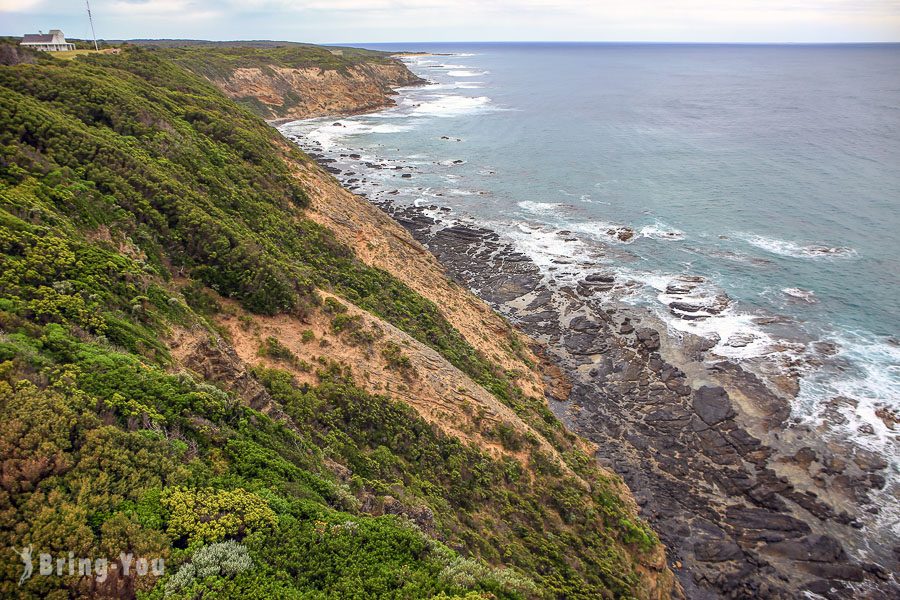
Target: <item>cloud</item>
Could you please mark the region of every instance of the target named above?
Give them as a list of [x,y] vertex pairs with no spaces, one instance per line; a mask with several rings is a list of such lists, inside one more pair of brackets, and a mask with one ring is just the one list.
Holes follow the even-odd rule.
[[41,4],[43,0],[0,0],[0,13],[29,12]]
[[113,15],[119,15],[136,18],[166,18],[189,19],[206,19],[223,17],[226,13],[205,5],[216,4],[209,2],[199,2],[192,0],[115,0],[94,9],[96,13],[99,7]]
[[[107,37],[202,37],[218,39],[286,39],[307,41],[486,40],[613,40],[700,41],[855,41],[900,40],[900,0],[91,0],[96,23]],[[61,26],[76,31],[85,27],[83,4],[72,0],[0,0],[0,27],[28,30]]]

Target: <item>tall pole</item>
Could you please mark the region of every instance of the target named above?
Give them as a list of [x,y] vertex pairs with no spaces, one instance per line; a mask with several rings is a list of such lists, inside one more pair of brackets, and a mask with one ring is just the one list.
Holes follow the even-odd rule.
[[88,0],[86,0],[86,5],[94,44],[95,48],[95,51],[99,51],[99,49],[96,38],[90,5]]

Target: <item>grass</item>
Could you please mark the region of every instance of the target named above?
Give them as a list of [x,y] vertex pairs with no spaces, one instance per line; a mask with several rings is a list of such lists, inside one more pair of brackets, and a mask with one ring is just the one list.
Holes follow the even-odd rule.
[[78,49],[70,51],[55,52],[51,53],[54,57],[64,60],[71,60],[77,57],[81,56],[85,56],[102,53],[103,51],[92,50],[82,49]]

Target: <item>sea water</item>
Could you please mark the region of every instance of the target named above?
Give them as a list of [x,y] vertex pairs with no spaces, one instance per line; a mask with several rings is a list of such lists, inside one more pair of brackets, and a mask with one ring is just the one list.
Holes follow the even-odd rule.
[[[492,228],[534,259],[554,281],[577,280],[593,270],[616,271],[621,301],[651,308],[677,332],[697,333],[714,341],[712,355],[753,365],[771,374],[782,371],[799,380],[799,392],[792,403],[792,419],[814,425],[830,418],[835,433],[886,456],[897,479],[900,429],[883,416],[900,411],[900,45],[408,44],[373,48],[431,52],[403,58],[412,70],[433,84],[401,90],[397,107],[365,116],[298,122],[282,127],[286,134],[300,136],[301,144],[337,160],[342,179],[370,198],[449,207],[451,216]],[[709,318],[685,320],[669,308],[674,300],[700,305]],[[701,283],[679,293],[679,276],[700,277]]]

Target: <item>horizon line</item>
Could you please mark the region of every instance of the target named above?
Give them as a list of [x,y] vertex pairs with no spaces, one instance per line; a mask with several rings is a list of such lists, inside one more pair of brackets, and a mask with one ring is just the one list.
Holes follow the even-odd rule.
[[[361,41],[352,42],[320,43],[315,45],[380,44],[604,44],[613,45],[617,44],[628,45],[900,45],[900,40],[892,41],[671,41],[637,40],[510,40],[490,41],[486,40],[472,41],[419,41],[359,42]],[[235,41],[283,41],[281,40],[231,40]]]

